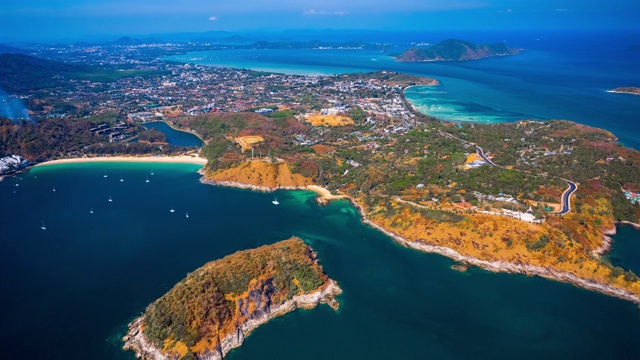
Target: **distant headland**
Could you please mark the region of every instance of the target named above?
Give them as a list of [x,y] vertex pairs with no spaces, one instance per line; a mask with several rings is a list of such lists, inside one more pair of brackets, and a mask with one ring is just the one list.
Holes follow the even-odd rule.
[[640,87],[619,87],[609,91],[607,92],[616,93],[629,94],[636,95],[640,95]]
[[137,357],[150,360],[165,359],[221,359],[234,348],[239,347],[250,332],[271,319],[299,308],[312,308],[321,303],[326,303],[337,310],[338,304],[334,297],[342,291],[335,282],[328,277],[317,262],[315,253],[298,237],[250,250],[241,251],[218,260],[210,262],[192,272],[164,295],[147,307],[144,314],[130,324],[128,333],[124,338],[124,349],[135,351]]
[[395,57],[397,61],[404,62],[448,61],[454,61],[475,60],[492,57],[512,55],[518,54],[522,49],[513,48],[503,43],[477,44],[468,41],[455,39],[449,39],[438,43],[426,49],[412,48],[406,50]]

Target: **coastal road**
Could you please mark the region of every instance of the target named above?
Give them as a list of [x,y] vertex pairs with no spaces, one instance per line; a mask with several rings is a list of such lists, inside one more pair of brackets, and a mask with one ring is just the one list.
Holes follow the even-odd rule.
[[577,185],[574,183],[568,180],[566,180],[569,186],[567,190],[563,193],[561,200],[562,204],[562,208],[560,212],[554,214],[561,215],[568,213],[571,209],[570,202],[570,197],[577,189]]
[[483,150],[478,146],[476,146],[476,151],[477,153],[488,165],[497,167],[498,165],[494,163],[489,159],[485,156]]

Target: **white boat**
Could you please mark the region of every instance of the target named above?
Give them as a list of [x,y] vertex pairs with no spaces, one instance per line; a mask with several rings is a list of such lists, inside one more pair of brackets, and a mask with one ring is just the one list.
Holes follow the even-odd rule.
[[148,178],[147,176],[146,183],[149,183],[150,181]]
[[53,189],[53,192],[56,192],[55,186]]
[[46,227],[44,221],[42,221],[41,229],[44,230],[46,230]]
[[103,177],[106,178],[109,176],[106,174],[105,173]]
[[275,205],[279,205],[279,203],[277,199],[278,198],[274,196],[274,200],[271,202]]
[[124,182],[124,180],[121,176],[120,182]]
[[94,212],[94,211],[91,207],[90,212],[92,215]]
[[170,211],[172,213],[176,212],[175,211],[175,209],[171,208]]
[[154,175],[154,171],[152,169],[150,175]]
[[189,218],[189,214],[190,213],[186,212],[186,218]]
[[112,197],[111,199],[111,195],[108,200],[109,202],[113,202]]

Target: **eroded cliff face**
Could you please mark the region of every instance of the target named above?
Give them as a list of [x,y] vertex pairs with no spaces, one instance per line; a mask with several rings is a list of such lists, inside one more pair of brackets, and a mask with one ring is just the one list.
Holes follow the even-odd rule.
[[[166,294],[148,307],[146,312],[130,324],[128,334],[123,338],[125,350],[133,350],[140,359],[222,359],[228,352],[242,344],[245,338],[253,329],[275,317],[300,308],[312,308],[321,303],[326,303],[336,310],[339,303],[333,298],[342,291],[336,283],[325,275],[315,259],[315,254],[298,238],[258,249],[259,253],[240,252],[240,256],[229,259],[225,258],[208,264],[195,271]],[[246,274],[241,270],[225,268],[231,264],[238,267],[253,266],[253,262],[273,262],[276,258],[284,263],[286,269],[294,269],[291,274],[283,274],[277,271],[278,266],[265,266],[250,280],[242,293],[224,292],[228,287],[224,279],[228,272],[216,272],[220,266],[242,279]],[[172,328],[178,330],[167,332],[158,339],[157,322],[169,316]],[[196,338],[188,343],[189,336],[175,334],[188,324],[196,324]],[[174,307],[191,308],[190,312],[176,316],[169,311]],[[315,284],[313,270],[321,277],[322,284],[310,290],[308,284]],[[193,293],[208,293],[207,298],[200,298],[196,295],[182,295]],[[211,273],[215,274],[212,280],[206,277]],[[197,305],[190,306],[196,296]],[[215,288],[216,292],[206,292],[211,288]],[[180,300],[175,297],[176,292],[181,295]],[[184,321],[176,327],[175,321]]]

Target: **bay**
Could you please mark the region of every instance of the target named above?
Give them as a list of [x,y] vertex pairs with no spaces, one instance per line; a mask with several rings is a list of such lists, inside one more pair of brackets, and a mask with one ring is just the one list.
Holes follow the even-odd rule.
[[[473,61],[451,62],[398,63],[388,55],[401,52],[405,47],[394,47],[384,51],[361,49],[224,49],[169,56],[166,60],[220,67],[240,68],[299,75],[327,75],[388,70],[437,78],[441,84],[435,87],[413,88],[406,93],[407,98],[420,111],[448,121],[492,123],[532,119],[539,120],[562,119],[607,129],[615,134],[624,145],[640,149],[640,128],[637,124],[637,115],[640,111],[640,96],[608,93],[611,89],[623,86],[640,86],[640,52],[635,47],[639,35],[631,32],[552,33],[513,32],[508,34],[493,34],[493,42],[506,37],[513,46],[527,48],[520,55]],[[459,34],[472,39],[478,36],[473,34]]]
[[[385,235],[363,224],[356,211],[347,201],[337,201],[325,207],[318,206],[311,192],[277,191],[280,206],[273,206],[271,194],[201,185],[196,165],[145,163],[80,163],[39,167],[0,182],[0,272],[0,304],[4,311],[0,331],[0,358],[101,359],[133,359],[133,353],[120,350],[127,323],[192,270],[207,262],[239,250],[267,244],[298,235],[316,250],[326,273],[343,287],[338,312],[324,305],[312,310],[298,310],[259,327],[228,359],[276,358],[281,359],[363,359],[388,357],[413,359],[522,358],[640,358],[636,334],[640,326],[640,310],[631,303],[548,280],[517,275],[495,274],[473,268],[465,274],[451,269],[452,261],[438,255],[421,253],[398,245]],[[43,220],[47,230],[39,229]]]

